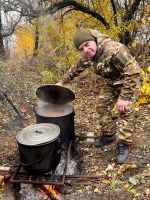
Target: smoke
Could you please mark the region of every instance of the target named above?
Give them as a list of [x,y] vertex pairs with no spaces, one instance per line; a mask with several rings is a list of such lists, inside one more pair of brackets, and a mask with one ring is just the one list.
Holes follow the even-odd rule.
[[73,107],[67,104],[60,105],[48,103],[44,102],[45,101],[38,100],[36,111],[38,115],[46,117],[59,117],[67,115],[73,112]]

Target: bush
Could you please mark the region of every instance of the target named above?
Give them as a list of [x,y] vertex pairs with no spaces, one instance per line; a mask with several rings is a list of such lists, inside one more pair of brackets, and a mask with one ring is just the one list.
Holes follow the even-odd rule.
[[44,70],[41,74],[41,82],[45,84],[54,84],[60,81],[61,77],[61,75],[58,71],[48,70]]

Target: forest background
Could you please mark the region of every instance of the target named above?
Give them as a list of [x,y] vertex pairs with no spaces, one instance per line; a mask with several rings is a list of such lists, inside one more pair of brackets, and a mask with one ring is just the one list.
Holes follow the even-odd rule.
[[103,33],[107,34],[114,40],[119,41],[128,46],[132,54],[138,61],[143,69],[142,73],[144,77],[144,87],[142,87],[142,93],[147,94],[140,100],[140,104],[149,101],[146,96],[150,94],[149,82],[147,78],[150,70],[149,63],[149,5],[148,0],[103,0],[105,1],[98,0],[94,1],[82,0],[77,1],[69,0],[60,1],[54,0],[38,0],[34,1],[30,0],[7,0],[9,1],[1,0],[0,9],[0,58],[6,60],[13,57],[28,62],[32,62],[40,67],[44,67],[41,79],[45,82],[53,83],[60,79],[61,75],[69,69],[75,62],[78,54],[74,49],[72,42],[72,37],[75,31],[79,28],[84,28],[88,27],[99,30]]

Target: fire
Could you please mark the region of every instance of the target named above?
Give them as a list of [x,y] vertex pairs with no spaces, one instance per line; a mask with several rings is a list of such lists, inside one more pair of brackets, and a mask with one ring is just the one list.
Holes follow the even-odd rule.
[[[55,186],[51,185],[43,185],[46,189],[46,190],[50,192],[48,193],[50,193],[52,197],[50,199],[48,196],[47,200],[55,200],[53,199],[57,200],[61,200],[61,199],[56,189],[55,190]],[[45,197],[47,196],[45,192],[41,190],[40,191],[41,195]]]
[[58,193],[57,192],[55,189],[55,187],[51,185],[44,185],[45,188],[56,198]]

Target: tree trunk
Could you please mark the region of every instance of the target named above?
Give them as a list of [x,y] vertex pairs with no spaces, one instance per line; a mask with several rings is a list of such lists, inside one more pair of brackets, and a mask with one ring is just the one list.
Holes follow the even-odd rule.
[[33,52],[33,56],[37,56],[38,52],[39,40],[39,30],[38,25],[36,25],[35,30],[35,40]]
[[3,41],[2,29],[2,25],[1,14],[1,9],[0,11],[0,59],[2,60],[6,59],[6,55]]

